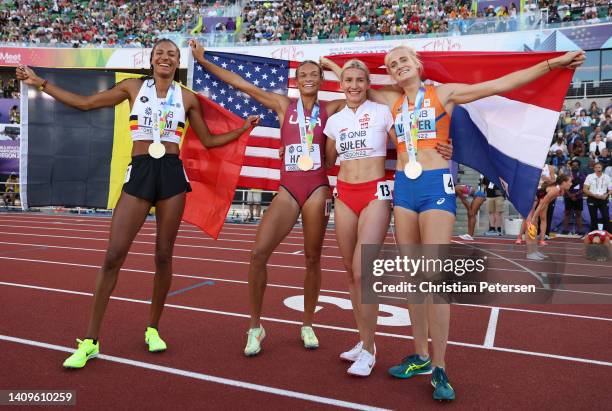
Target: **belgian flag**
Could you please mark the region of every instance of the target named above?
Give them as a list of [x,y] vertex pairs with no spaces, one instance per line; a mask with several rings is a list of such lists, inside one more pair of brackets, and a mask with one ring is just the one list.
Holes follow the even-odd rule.
[[[113,209],[118,199],[125,179],[127,167],[131,160],[130,111],[128,100],[114,107],[93,110],[85,112],[67,106],[35,88],[22,84],[22,135],[20,159],[21,195],[23,207],[57,206]],[[224,146],[206,150],[187,124],[181,147],[181,156],[193,190],[188,196],[184,219],[197,225],[214,238],[218,236],[233,197],[243,159],[249,132],[245,132],[238,140]],[[82,95],[89,95],[111,88],[124,79],[141,75],[89,70],[35,68],[36,74],[63,89]],[[202,115],[212,133],[223,133],[242,126],[243,120],[197,94],[202,106]]]

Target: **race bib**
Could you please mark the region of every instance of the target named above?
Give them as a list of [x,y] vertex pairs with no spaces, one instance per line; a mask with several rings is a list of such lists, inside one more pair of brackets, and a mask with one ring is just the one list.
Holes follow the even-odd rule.
[[[428,108],[424,108],[420,110],[417,121],[419,131],[416,137],[420,140],[429,139],[436,139],[436,119],[435,108],[430,107]],[[398,113],[395,122],[395,126],[398,143],[406,143],[406,135],[404,128],[403,113]]]
[[370,134],[371,129],[352,130],[347,128],[341,129],[338,138],[336,141],[336,149],[339,155],[340,160],[343,161],[363,158],[367,158],[373,150],[373,148],[369,146]]
[[[286,171],[301,171],[297,165],[299,158],[303,153],[304,147],[300,144],[290,144],[285,147],[285,153],[284,157],[285,167]],[[310,151],[310,156],[313,160],[314,164],[311,170],[315,170],[321,168],[321,161],[320,146],[317,144],[313,144]]]
[[390,187],[389,183],[385,181],[380,181],[382,182],[378,182],[376,196],[377,196],[379,200],[392,200],[392,196]]
[[443,179],[444,189],[446,194],[455,194],[455,189],[453,181],[452,174],[448,173],[444,174],[443,175]]
[[131,163],[128,167],[126,172],[126,176],[124,182],[125,183],[129,182],[131,175],[132,166]]

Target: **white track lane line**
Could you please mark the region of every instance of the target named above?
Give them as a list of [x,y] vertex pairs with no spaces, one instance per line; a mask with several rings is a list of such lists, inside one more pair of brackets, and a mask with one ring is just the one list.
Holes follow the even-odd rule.
[[494,347],[494,344],[497,326],[500,308],[494,307],[491,310],[491,311],[484,342],[484,346],[489,348]]
[[[452,304],[454,305],[486,309],[495,308],[505,311],[509,311],[565,317],[591,320],[608,321],[612,322],[612,318],[600,317],[549,311],[544,311],[524,309],[508,307],[492,307],[487,305],[471,304]],[[99,270],[100,266],[65,262],[54,260],[48,260],[30,259],[4,256],[0,256],[0,260],[9,260],[34,263],[47,264],[51,264],[89,268]],[[233,280],[224,278],[173,273],[173,276],[201,280],[209,280],[248,285],[248,281],[240,280]],[[304,287],[300,286],[285,285],[281,284],[268,283],[267,286],[271,287],[293,289],[302,291]],[[149,274],[154,275],[154,271],[124,268],[121,268],[121,271]],[[348,295],[350,292],[338,290],[321,289],[321,292],[327,293]]]
[[[231,379],[185,370],[110,355],[100,354],[97,359],[131,366],[193,379],[249,390],[323,404],[349,409],[379,411],[386,409],[363,404],[350,402],[336,399],[294,391],[288,390]],[[4,335],[0,335],[0,340],[30,346],[52,350],[70,353],[75,350],[72,348],[26,339]]]
[[[549,358],[573,362],[600,365],[612,367],[612,362],[588,359],[579,357],[572,357],[560,355],[497,347],[486,347],[483,345],[459,342],[449,340],[447,345],[452,345],[464,347],[506,352],[521,354],[531,356]],[[12,287],[31,289],[42,291],[62,293],[83,296],[94,296],[91,293],[37,286],[25,284],[5,282],[0,281],[0,285]],[[250,315],[246,314],[207,309],[181,305],[171,304],[166,304],[165,307],[198,312],[244,318],[250,318]],[[313,324],[314,327],[331,330],[358,333],[357,329],[319,324]],[[275,318],[271,317],[262,317],[261,319],[266,321],[301,326],[303,322]],[[110,299],[120,301],[150,305],[149,301],[121,297],[111,296]],[[376,336],[381,336],[412,340],[412,336],[381,332],[376,332]]]

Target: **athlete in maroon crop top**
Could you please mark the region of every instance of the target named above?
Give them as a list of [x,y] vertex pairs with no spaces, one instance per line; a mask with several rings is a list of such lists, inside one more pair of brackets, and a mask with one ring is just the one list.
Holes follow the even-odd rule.
[[[267,281],[267,263],[271,254],[292,229],[301,212],[303,223],[304,249],[306,268],[306,277],[304,283],[304,316],[301,337],[305,348],[317,348],[319,344],[312,328],[313,318],[321,282],[320,258],[331,202],[331,195],[324,167],[324,159],[311,155],[315,165],[310,171],[287,171],[287,167],[297,166],[297,157],[295,153],[301,140],[297,124],[297,101],[290,100],[287,96],[265,91],[250,83],[238,75],[222,68],[205,59],[203,46],[192,40],[190,44],[195,59],[208,71],[220,79],[252,97],[268,108],[275,111],[281,123],[281,152],[284,158],[281,174],[281,187],[263,217],[258,229],[254,246],[251,254],[249,272],[249,295],[251,316],[246,346],[244,352],[247,357],[257,355],[261,349],[261,342],[265,337],[265,332],[260,323],[264,293]],[[298,66],[296,73],[297,84],[304,110],[305,119],[309,119],[312,110],[318,100],[318,92],[323,77],[321,67],[314,61],[305,61]],[[345,100],[337,100],[325,104],[319,103],[320,114],[314,132],[313,147],[319,143],[319,153],[323,155],[325,146],[321,135],[326,119],[344,106]],[[315,170],[317,161],[322,165]]]
[[[323,129],[327,120],[326,103],[320,101],[318,120],[313,132],[313,139],[311,155],[315,163],[312,170],[304,171],[299,170],[297,163],[301,149],[301,140],[298,122],[297,100],[292,99],[286,111],[281,130],[282,164],[280,172],[280,186],[286,190],[295,200],[301,209],[310,196],[320,187],[325,186],[330,187],[323,159],[326,137],[323,133]],[[310,119],[312,110],[304,110],[305,119]]]

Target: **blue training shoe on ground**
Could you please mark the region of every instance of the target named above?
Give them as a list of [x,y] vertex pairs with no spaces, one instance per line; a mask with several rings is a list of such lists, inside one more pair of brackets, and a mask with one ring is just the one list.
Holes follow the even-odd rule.
[[455,392],[450,384],[447,376],[443,368],[436,367],[433,372],[431,383],[434,388],[433,399],[440,401],[451,401],[455,399]]
[[431,359],[422,360],[418,354],[414,354],[404,358],[401,364],[392,367],[388,369],[389,374],[397,378],[406,379],[416,375],[423,374],[431,374],[432,370],[431,365]]

